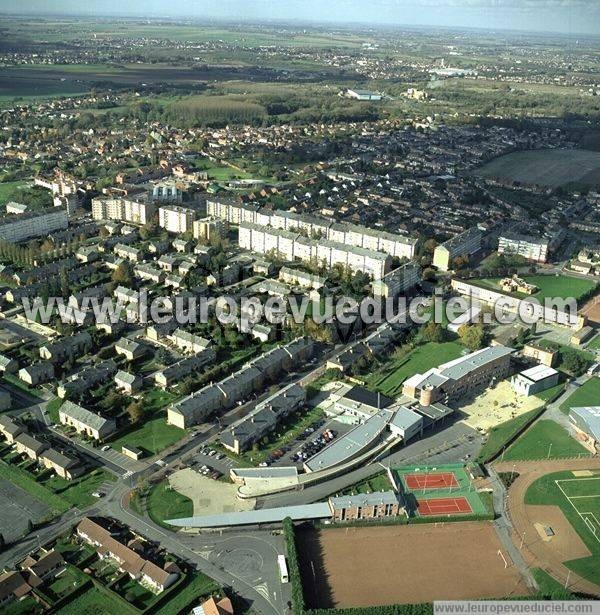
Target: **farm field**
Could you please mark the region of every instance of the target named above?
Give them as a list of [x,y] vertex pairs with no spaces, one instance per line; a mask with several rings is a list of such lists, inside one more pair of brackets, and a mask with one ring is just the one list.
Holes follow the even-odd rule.
[[571,407],[577,407],[598,405],[598,400],[600,400],[600,378],[593,377],[582,385],[576,390],[562,403],[560,408],[563,412],[568,413]]
[[514,444],[509,447],[503,457],[504,461],[517,460],[531,460],[575,457],[580,456],[590,456],[590,452],[572,437],[568,433],[563,427],[551,420],[540,420],[521,435]]
[[386,365],[371,376],[367,382],[368,387],[377,390],[390,397],[398,395],[405,379],[417,373],[422,373],[441,364],[458,358],[467,352],[463,346],[456,342],[447,342],[441,343],[431,342],[418,347],[403,357],[393,359]]
[[[344,528],[320,530],[305,530],[297,533],[299,560],[304,586],[305,599],[309,608],[342,608],[419,603],[442,599],[460,599],[523,596],[530,594],[512,562],[507,569],[499,553],[501,546],[491,522],[466,522],[441,525],[433,524],[406,526]],[[377,566],[364,566],[364,561],[379,562]],[[361,575],[356,575],[356,569],[361,569]]]
[[581,184],[590,187],[600,185],[600,153],[586,150],[541,150],[510,153],[492,160],[476,171],[475,174],[487,178],[495,178],[529,184],[535,184],[555,188],[571,183]]
[[596,584],[600,584],[600,475],[599,471],[581,472],[577,477],[573,471],[563,471],[543,476],[530,485],[525,495],[525,504],[532,505],[551,505],[560,507],[568,521],[586,546],[591,555],[563,562],[567,567],[584,578]]
[[[537,286],[541,290],[531,295],[526,295],[522,293],[512,293],[512,295],[521,298],[534,298],[542,302],[547,298],[574,298],[577,302],[597,286],[597,282],[589,280],[562,275],[555,276],[549,275],[528,275],[522,277],[526,281]],[[476,283],[483,286],[502,293],[499,283],[502,278],[485,278],[480,280],[476,280]]]

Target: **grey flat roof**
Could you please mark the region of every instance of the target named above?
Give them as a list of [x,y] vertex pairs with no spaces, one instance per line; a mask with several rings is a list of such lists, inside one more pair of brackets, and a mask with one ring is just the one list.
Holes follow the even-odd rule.
[[572,407],[570,410],[570,415],[574,416],[579,419],[579,423],[583,422],[589,433],[598,441],[600,441],[600,406],[587,406],[583,407]]
[[330,502],[334,509],[339,509],[353,507],[369,506],[385,504],[396,504],[400,503],[398,496],[394,491],[390,490],[382,492],[374,492],[366,494],[361,494],[333,497],[330,498]]
[[211,528],[231,526],[252,525],[281,522],[287,517],[296,520],[321,519],[331,517],[331,511],[327,503],[318,503],[305,505],[273,508],[239,512],[225,513],[218,515],[200,516],[167,520],[166,522],[173,526],[184,527]]
[[233,471],[239,478],[255,478],[266,479],[271,478],[298,477],[298,469],[294,466],[287,466],[285,467],[248,468],[234,468]]
[[346,434],[327,446],[304,464],[310,471],[319,471],[340,464],[354,456],[364,449],[379,436],[386,428],[392,416],[389,411],[383,410],[373,415],[363,423],[359,425]]
[[438,369],[441,375],[452,379],[458,380],[467,374],[488,363],[498,358],[512,354],[515,349],[499,345],[485,348],[454,360],[442,365]]

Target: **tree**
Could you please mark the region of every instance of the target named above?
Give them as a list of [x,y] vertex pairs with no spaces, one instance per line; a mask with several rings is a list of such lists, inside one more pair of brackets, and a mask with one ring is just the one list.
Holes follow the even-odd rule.
[[144,414],[142,402],[138,400],[131,403],[127,406],[127,412],[129,416],[130,422],[134,425],[140,422]]
[[484,345],[486,336],[485,331],[482,325],[478,324],[468,325],[466,324],[459,327],[458,334],[461,341],[466,347],[472,351],[480,350]]
[[443,342],[446,337],[446,331],[440,324],[430,321],[423,327],[422,334],[423,339],[428,342]]
[[577,351],[566,349],[561,349],[560,355],[561,359],[561,367],[566,371],[575,376],[581,375],[586,369],[588,365],[588,361]]
[[130,263],[127,261],[123,261],[115,270],[112,275],[112,281],[118,284],[125,286],[130,286],[133,279],[133,275]]

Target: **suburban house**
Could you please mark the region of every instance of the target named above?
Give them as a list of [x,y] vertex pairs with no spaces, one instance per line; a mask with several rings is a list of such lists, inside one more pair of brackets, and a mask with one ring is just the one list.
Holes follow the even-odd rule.
[[114,380],[118,390],[131,395],[139,391],[142,387],[142,379],[139,375],[130,373],[122,370],[119,370],[115,376]]
[[92,340],[90,334],[84,330],[68,337],[62,338],[40,347],[39,352],[41,358],[56,363],[63,363],[80,357],[90,351],[92,347]]
[[18,375],[20,379],[31,386],[35,386],[49,381],[54,379],[54,369],[52,364],[48,361],[41,361],[32,364],[19,370]]
[[16,437],[23,433],[24,429],[22,425],[9,416],[3,414],[0,418],[0,433],[6,440],[9,444],[13,444]]
[[129,547],[118,540],[106,529],[90,518],[84,518],[77,526],[76,531],[78,536],[96,548],[98,555],[101,559],[109,559],[116,563],[119,569],[156,593],[160,593],[177,581],[180,573],[177,567],[168,565],[170,572],[147,559],[146,559]]
[[80,474],[81,470],[79,467],[78,461],[61,452],[51,448],[49,448],[42,453],[39,458],[40,463],[45,467],[52,470],[60,477],[66,480],[71,480]]
[[224,447],[238,454],[246,450],[276,428],[277,424],[288,415],[300,409],[306,401],[306,393],[305,389],[294,383],[284,388],[257,405],[250,413],[219,434],[220,441]]
[[48,445],[36,439],[35,437],[23,432],[16,437],[14,441],[14,445],[18,453],[27,455],[32,460],[38,461],[40,454],[48,448]]
[[67,400],[62,405],[59,410],[59,419],[61,424],[67,425],[73,427],[78,433],[82,433],[94,439],[101,441],[111,435],[116,429],[115,421],[112,419],[105,418],[80,406],[79,405]]
[[129,361],[133,361],[142,357],[145,356],[149,349],[146,345],[128,338],[121,338],[115,345],[115,352],[120,355],[124,356]]

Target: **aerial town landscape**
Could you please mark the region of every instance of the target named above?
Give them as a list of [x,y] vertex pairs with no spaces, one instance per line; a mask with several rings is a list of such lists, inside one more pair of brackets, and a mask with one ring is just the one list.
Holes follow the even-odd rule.
[[[431,615],[439,601],[507,600],[555,602],[600,600],[600,7],[583,0],[568,14],[568,29],[553,1],[539,0],[540,13],[521,12],[513,4],[441,0],[439,17],[425,15],[424,0],[307,2],[319,15],[292,2],[97,2],[86,8],[71,0],[0,1],[0,615]],[[512,22],[495,20],[494,7],[513,5]],[[414,21],[404,21],[392,6],[413,6]],[[443,7],[471,5],[445,21]]]

